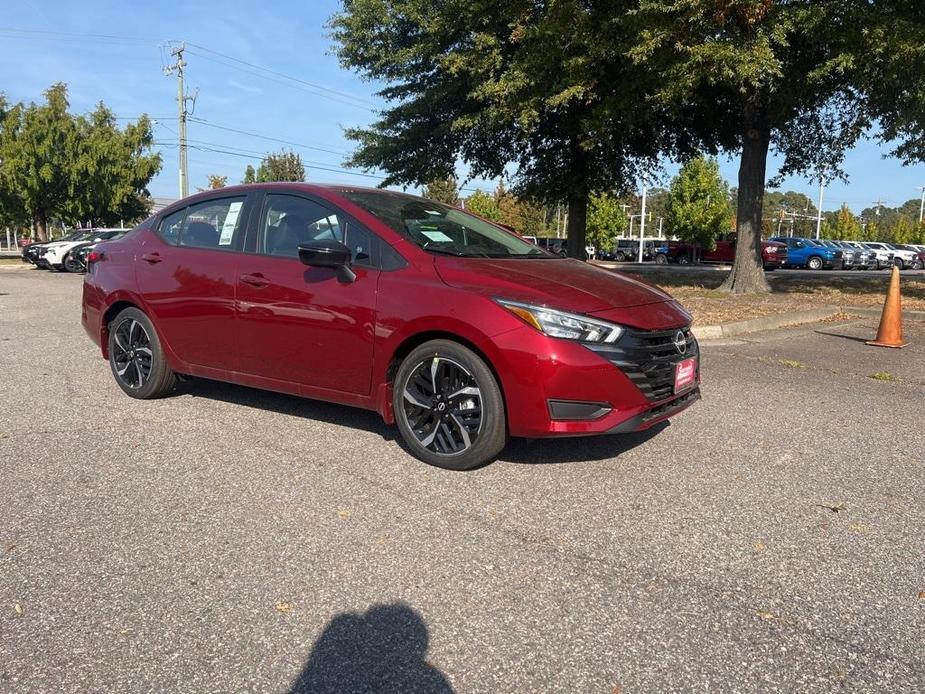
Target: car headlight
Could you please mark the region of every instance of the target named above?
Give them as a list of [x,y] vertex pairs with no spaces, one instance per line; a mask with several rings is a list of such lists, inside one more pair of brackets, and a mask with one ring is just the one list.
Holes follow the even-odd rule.
[[498,304],[537,330],[552,337],[583,342],[598,343],[613,343],[623,334],[623,328],[615,324],[581,315],[556,310],[551,308],[496,298]]

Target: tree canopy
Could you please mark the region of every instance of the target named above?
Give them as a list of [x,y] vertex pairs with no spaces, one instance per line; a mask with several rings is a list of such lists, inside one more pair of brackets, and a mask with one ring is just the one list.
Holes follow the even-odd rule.
[[7,109],[3,103],[0,113],[0,217],[12,224],[27,226],[34,223],[40,239],[47,239],[47,226],[53,219],[69,223],[88,222],[95,225],[112,225],[121,221],[132,222],[147,214],[150,198],[146,186],[161,167],[160,154],[150,153],[153,142],[151,122],[145,115],[122,129],[118,128],[114,114],[101,102],[87,117],[70,114],[66,85],[58,83],[45,91],[45,103],[40,105],[19,103]]
[[459,204],[458,187],[458,182],[455,176],[452,175],[444,178],[437,178],[432,180],[427,183],[424,189],[423,196],[429,199],[455,206]]
[[254,176],[255,181],[248,181],[248,172],[253,170],[250,164],[245,174],[245,182],[273,182],[288,181],[301,182],[305,181],[305,170],[299,154],[292,151],[283,151],[276,153],[269,153],[263,159]]
[[844,175],[841,166],[844,152],[877,123],[881,129],[874,134],[884,141],[898,140],[897,154],[910,161],[925,156],[925,139],[921,136],[925,107],[921,95],[925,51],[920,38],[925,16],[921,3],[854,0],[772,2],[768,0],[641,0],[630,21],[636,23],[638,40],[628,53],[636,63],[660,74],[662,86],[648,97],[670,112],[679,141],[694,140],[708,152],[741,152],[738,187],[737,226],[739,237],[735,264],[725,286],[732,291],[743,292],[767,289],[761,265],[760,235],[768,151],[771,146],[784,157],[779,174],[800,174],[827,181]]
[[346,131],[359,145],[349,164],[388,172],[384,184],[416,184],[453,175],[452,162],[465,161],[472,177],[497,178],[508,172],[512,163],[515,193],[546,203],[567,200],[569,211],[569,253],[582,258],[588,198],[591,192],[628,188],[639,172],[655,162],[671,129],[659,127],[638,95],[656,82],[657,75],[639,70],[621,55],[618,47],[627,45],[629,25],[622,19],[635,3],[566,1],[546,4],[473,0],[462,3],[434,3],[427,0],[343,0],[343,10],[330,20],[341,64],[387,84],[379,94],[391,104],[370,127]]

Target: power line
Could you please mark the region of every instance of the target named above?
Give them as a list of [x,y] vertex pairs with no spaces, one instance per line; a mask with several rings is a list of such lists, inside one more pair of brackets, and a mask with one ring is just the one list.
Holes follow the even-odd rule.
[[290,141],[275,137],[255,132],[218,124],[199,117],[190,117],[190,120],[195,123],[222,130],[239,134],[247,135],[256,138],[306,149],[310,149],[345,156],[349,156],[348,152],[334,150],[314,145]]
[[187,45],[194,48],[247,67],[274,75],[281,78],[303,85],[316,90],[320,90],[358,103],[369,107],[378,108],[377,104],[357,96],[316,83],[296,77],[265,67],[213,50],[201,45],[190,42]]

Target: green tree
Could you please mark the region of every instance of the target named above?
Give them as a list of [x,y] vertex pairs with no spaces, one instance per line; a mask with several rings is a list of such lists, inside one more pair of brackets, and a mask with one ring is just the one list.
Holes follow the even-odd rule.
[[587,241],[600,250],[610,250],[614,245],[615,239],[626,230],[628,223],[627,216],[618,197],[609,193],[596,193],[590,197],[587,225]]
[[478,189],[465,199],[465,209],[477,215],[493,221],[501,221],[501,214],[497,202],[494,197]]
[[101,103],[88,116],[75,118],[78,135],[75,157],[70,168],[69,198],[65,215],[68,219],[85,221],[95,225],[112,226],[121,222],[130,223],[147,216],[152,201],[146,187],[161,168],[161,155],[149,152],[154,142],[151,120],[144,115],[135,123],[129,123],[123,130],[118,127],[114,113]]
[[722,177],[716,160],[699,157],[688,161],[671,182],[667,205],[667,222],[672,234],[680,239],[707,249],[714,248],[716,236],[728,231],[729,212],[728,187]]
[[4,105],[0,126],[0,197],[5,217],[17,220],[21,224],[34,224],[39,240],[47,240],[49,223],[54,220],[110,225],[123,221],[132,222],[148,213],[150,198],[146,186],[162,166],[159,154],[149,152],[153,144],[151,121],[144,116],[120,129],[112,112],[102,102],[87,117],[69,114],[66,85],[57,83],[45,91],[45,104],[17,104],[7,110]]
[[423,197],[450,205],[457,206],[459,203],[458,188],[458,182],[455,176],[447,176],[449,177],[433,179],[425,185]]
[[[588,201],[591,192],[630,188],[641,172],[653,166],[672,131],[654,118],[658,105],[638,95],[657,91],[661,76],[626,59],[624,50],[634,30],[626,18],[637,2],[589,2],[570,0],[552,3],[498,2],[491,0],[434,3],[429,0],[343,0],[343,10],[330,20],[341,64],[387,85],[378,93],[390,104],[369,128],[347,129],[347,136],[359,144],[348,165],[387,171],[385,184],[412,184],[452,175],[452,162],[465,161],[473,177],[498,178],[512,170],[516,194],[546,203],[567,200],[569,254],[583,258]],[[672,149],[682,150],[687,141],[677,141]]]
[[68,111],[67,89],[63,83],[57,83],[45,91],[45,104],[16,104],[4,115],[0,171],[5,183],[4,188],[18,198],[17,205],[29,221],[34,223],[39,240],[47,240],[49,220],[67,213],[72,191],[72,165],[77,155],[78,134],[75,121]]
[[256,182],[267,182],[290,181],[300,182],[305,181],[305,170],[300,157],[297,153],[290,151],[280,151],[282,152],[266,154],[256,172]]
[[736,293],[768,290],[761,263],[760,235],[768,151],[771,144],[784,158],[779,174],[807,174],[829,180],[843,175],[841,164],[844,152],[875,122],[882,126],[876,134],[881,140],[901,142],[897,153],[911,160],[925,156],[925,138],[920,137],[925,108],[921,98],[925,56],[920,46],[923,21],[921,3],[897,1],[834,0],[829,2],[750,0],[644,0],[632,17],[639,39],[628,53],[636,63],[659,75],[663,87],[651,96],[685,127],[675,130],[677,138],[697,140],[706,151],[741,152],[738,181],[738,240],[735,264],[723,287]]
[[915,243],[915,239],[917,235],[916,224],[907,215],[899,214],[895,222],[888,232],[889,242],[901,244]]
[[860,223],[845,203],[840,209],[835,218],[834,223],[829,225],[829,231],[826,235],[826,238],[833,238],[839,240],[858,241],[862,239],[863,234],[863,230]]
[[252,165],[248,164],[246,168],[242,184],[251,184],[257,182],[256,171]]

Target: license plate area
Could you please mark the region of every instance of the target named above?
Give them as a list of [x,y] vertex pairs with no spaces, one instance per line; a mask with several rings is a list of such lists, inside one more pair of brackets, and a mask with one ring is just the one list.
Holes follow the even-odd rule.
[[695,385],[697,377],[697,357],[691,357],[681,361],[675,365],[674,393],[678,393]]

